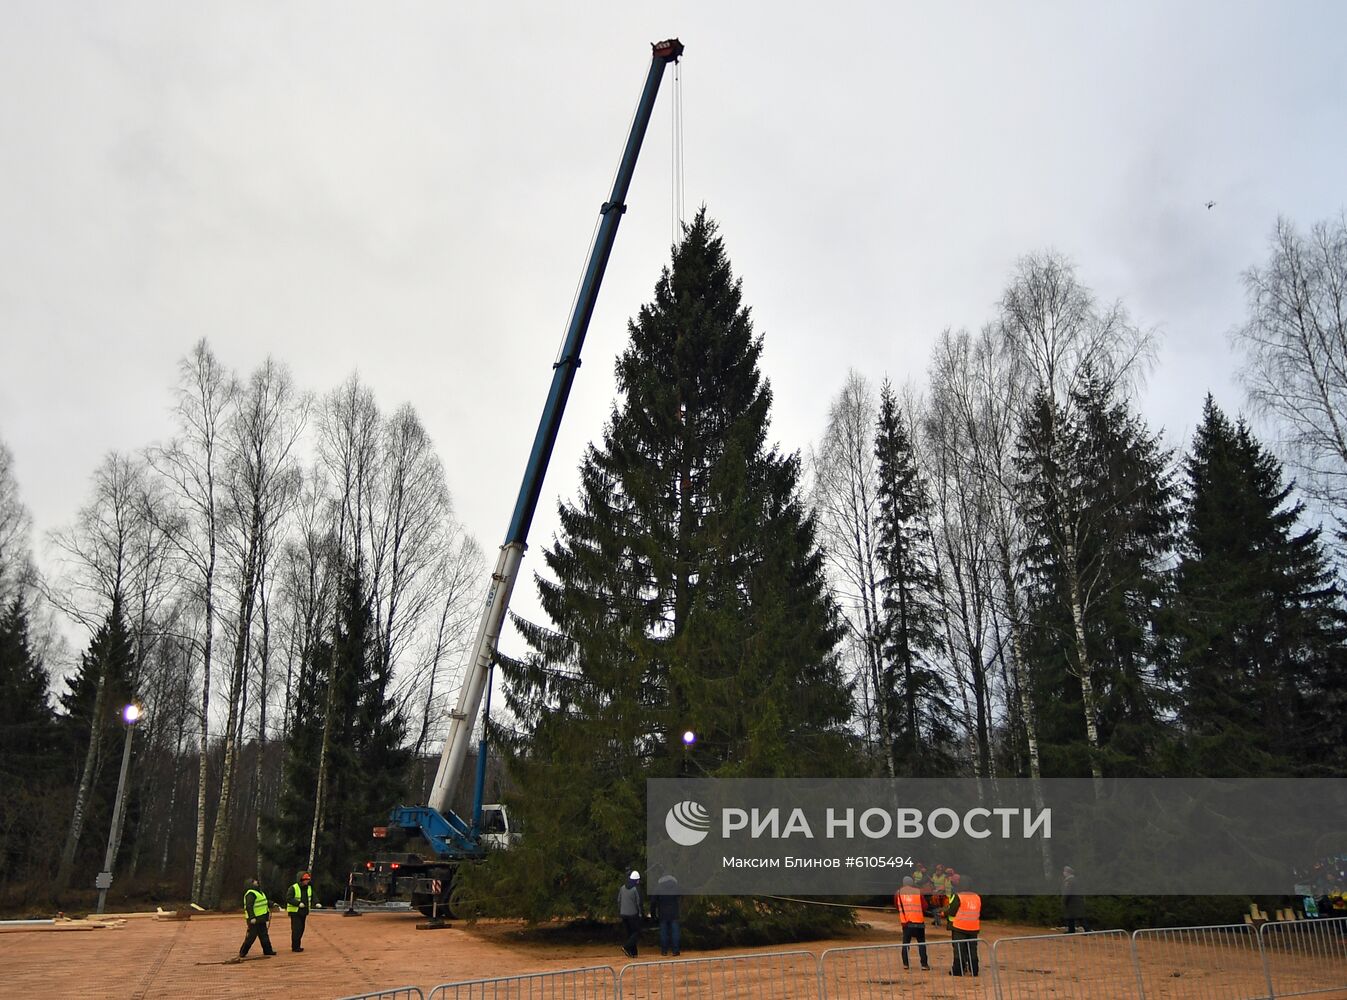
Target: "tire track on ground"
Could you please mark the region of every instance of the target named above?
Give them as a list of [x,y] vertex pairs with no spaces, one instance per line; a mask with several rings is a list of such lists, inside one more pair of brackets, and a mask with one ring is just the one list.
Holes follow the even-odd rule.
[[179,923],[174,933],[146,972],[131,1000],[144,1000],[155,978],[164,965],[170,952],[182,936],[187,927],[186,920]]
[[[346,950],[337,941],[334,935],[328,933],[326,928],[320,929],[311,921],[306,929],[307,933],[317,932],[318,936],[330,947],[335,955],[364,986],[374,989],[378,986],[372,977],[350,958]],[[325,919],[334,919],[330,917]]]

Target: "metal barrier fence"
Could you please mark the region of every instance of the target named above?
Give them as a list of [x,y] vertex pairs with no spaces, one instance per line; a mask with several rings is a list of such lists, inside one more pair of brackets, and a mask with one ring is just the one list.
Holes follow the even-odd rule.
[[1259,927],[1258,934],[1270,995],[1276,998],[1347,992],[1347,918],[1322,918],[1306,920],[1269,922]]
[[1148,997],[1182,996],[1186,1000],[1263,1000],[1271,995],[1271,984],[1267,977],[1259,936],[1253,927],[1243,924],[1173,928],[1139,929],[1132,934],[1133,959],[1143,996]]
[[[1347,917],[1266,923],[1258,929],[1237,925],[1138,930],[1129,936],[1122,930],[1002,938],[995,941],[929,941],[925,945],[931,971],[922,971],[918,943],[832,948],[819,954],[795,951],[629,963],[619,970],[604,966],[439,984],[428,1000],[872,1000],[895,997],[939,997],[954,1000],[1125,1000],[1265,1000],[1327,994],[1347,997]],[[427,1000],[419,988],[411,986],[343,998],[347,1000]],[[956,955],[967,973],[976,957],[981,976],[949,977]]]
[[616,1000],[620,996],[615,969],[608,966],[602,966],[542,973],[526,974],[441,984],[431,991],[429,1000]]
[[[995,978],[991,970],[989,942],[979,940],[962,944],[961,965],[970,964],[971,954],[976,953],[981,976],[950,977],[956,942],[942,939],[924,944],[930,971],[922,970],[920,946],[916,943],[836,948],[825,950],[818,959],[820,995],[828,1000],[878,1000],[893,997],[938,997],[956,1000],[992,1000],[995,996]],[[906,965],[903,960],[904,951],[907,955]]]
[[1143,997],[1133,957],[1130,936],[1122,929],[1084,933],[1045,935],[999,939],[992,944],[992,961],[999,1000],[1030,1000],[1070,997],[1074,1000],[1118,1000]]
[[789,951],[734,956],[633,963],[623,966],[619,979],[619,996],[624,1000],[693,1000],[698,997],[718,1000],[815,1000],[819,997],[818,960],[814,954],[806,951]]

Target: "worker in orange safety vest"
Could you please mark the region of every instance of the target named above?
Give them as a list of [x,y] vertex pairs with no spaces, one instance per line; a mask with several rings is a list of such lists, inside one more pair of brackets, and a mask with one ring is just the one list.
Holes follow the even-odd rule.
[[967,972],[976,978],[979,974],[978,936],[980,929],[981,897],[969,888],[970,878],[966,875],[956,875],[952,877],[951,897],[945,912],[951,927],[951,936],[954,942],[951,975],[960,976]]
[[895,895],[894,901],[899,913],[902,927],[902,960],[905,969],[910,967],[908,951],[910,942],[917,941],[921,970],[930,971],[927,950],[925,943],[925,917],[921,892],[915,885],[913,876],[904,876],[902,886]]

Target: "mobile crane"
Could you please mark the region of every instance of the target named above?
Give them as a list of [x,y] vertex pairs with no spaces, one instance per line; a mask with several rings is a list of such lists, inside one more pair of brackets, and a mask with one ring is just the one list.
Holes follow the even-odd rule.
[[547,469],[620,219],[626,208],[625,199],[666,66],[678,60],[685,48],[677,38],[653,43],[651,63],[608,201],[600,207],[600,222],[572,313],[509,527],[490,580],[481,617],[428,801],[426,805],[393,807],[386,827],[375,827],[375,838],[385,838],[389,845],[416,849],[382,852],[349,877],[348,890],[352,903],[358,890],[367,898],[388,899],[410,894],[411,904],[429,917],[447,915],[455,872],[461,864],[483,858],[489,849],[508,847],[513,832],[504,805],[483,803],[486,763],[485,725],[479,744],[471,818],[465,819],[449,808],[449,800],[462,775],[476,718],[486,693],[485,715],[489,713],[489,683],[496,650]]

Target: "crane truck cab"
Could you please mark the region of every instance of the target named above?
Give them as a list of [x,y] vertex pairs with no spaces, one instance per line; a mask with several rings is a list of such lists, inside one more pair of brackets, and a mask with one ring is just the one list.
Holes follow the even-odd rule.
[[480,837],[483,846],[489,850],[508,850],[519,838],[520,834],[511,823],[507,807],[502,803],[483,804]]

